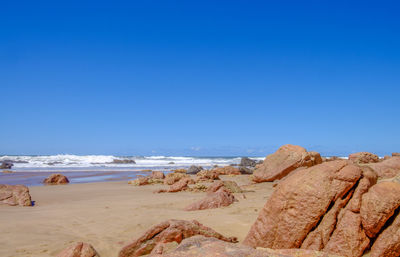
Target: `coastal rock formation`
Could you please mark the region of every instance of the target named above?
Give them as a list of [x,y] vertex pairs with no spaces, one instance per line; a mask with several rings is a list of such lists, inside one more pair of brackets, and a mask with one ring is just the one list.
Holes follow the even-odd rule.
[[164,173],[160,171],[152,171],[152,175],[151,173],[150,178],[155,179],[164,179],[165,177]]
[[400,206],[400,184],[394,182],[386,181],[377,184],[371,187],[368,192],[363,195],[362,200],[361,211],[360,211],[362,223],[367,235],[372,238],[379,232],[386,222],[394,213]]
[[176,169],[172,171],[175,173],[187,173],[187,170],[185,169]]
[[308,250],[296,249],[280,249],[276,250],[260,248],[256,249],[244,245],[231,243],[219,240],[215,238],[202,236],[198,236],[194,236],[183,240],[178,247],[173,250],[162,255],[156,254],[150,256],[153,257],[159,256],[170,257],[213,257],[217,256],[232,257],[239,257],[243,256],[254,257],[336,257],[326,253]]
[[139,177],[134,180],[128,182],[128,184],[131,184],[135,186],[141,186],[150,184],[149,181],[149,177],[143,177],[141,176]]
[[68,247],[58,254],[57,257],[99,257],[98,253],[96,251],[93,247],[92,245],[83,242],[79,242],[77,243],[72,245]]
[[45,184],[52,185],[65,184],[69,183],[69,181],[67,177],[61,174],[51,174],[50,176],[45,179],[44,179],[43,183]]
[[248,167],[255,167],[257,163],[256,161],[251,159],[247,157],[243,157],[242,159],[241,157],[241,161],[239,165],[239,166]]
[[9,162],[2,162],[0,165],[0,169],[11,169],[13,167],[13,163]]
[[235,201],[235,198],[233,194],[224,187],[221,187],[218,191],[209,193],[205,198],[191,204],[184,209],[186,211],[192,211],[199,210],[210,209],[229,206],[230,205]]
[[398,152],[394,152],[393,154],[392,152],[392,157],[400,157],[400,153]]
[[19,205],[22,206],[32,206],[32,204],[31,197],[29,193],[29,189],[26,186],[22,185],[10,185],[0,184],[0,203],[7,204],[13,206]]
[[348,159],[353,162],[357,164],[368,163],[375,163],[379,162],[379,158],[377,155],[367,152],[357,152],[359,153],[354,153],[349,155]]
[[171,185],[179,181],[180,179],[185,177],[187,178],[191,177],[189,175],[182,173],[170,173],[165,176],[164,183],[166,185]]
[[186,173],[189,174],[194,175],[201,171],[202,169],[203,171],[203,168],[199,166],[191,165],[193,166],[190,166]]
[[243,243],[253,247],[263,247],[276,249],[285,248],[299,248],[306,237],[317,224],[332,205],[340,198],[345,198],[347,194],[361,177],[362,173],[361,169],[344,161],[339,160],[320,164],[307,169],[300,170],[279,183],[275,191],[268,200],[248,234]]
[[202,170],[196,174],[197,176],[197,180],[200,181],[219,180],[219,174],[214,170]]
[[262,164],[258,165],[256,169],[253,174],[253,181],[258,183],[262,182],[273,181],[284,177],[294,170],[300,167],[310,167],[314,165],[322,163],[322,159],[319,153],[315,152],[309,152],[304,148],[299,146],[291,145],[284,145],[278,149],[274,154],[268,155]]
[[237,239],[233,237],[228,238],[220,234],[212,229],[201,224],[195,220],[192,221],[178,220],[171,219],[156,225],[152,227],[148,230],[140,237],[124,247],[119,253],[118,257],[127,257],[140,256],[152,253],[157,254],[163,254],[163,244],[174,242],[181,243],[182,240],[197,235],[202,235],[206,237],[211,237],[228,242],[237,242]]
[[177,182],[170,186],[168,190],[161,189],[156,192],[157,193],[169,192],[169,193],[182,191],[188,189],[188,184],[192,184],[194,183],[193,179],[187,177],[183,177]]
[[214,181],[207,190],[208,193],[216,192],[217,191],[221,188],[223,187],[232,193],[242,193],[243,191],[238,185],[236,182],[232,181],[227,181],[217,180],[219,181]]
[[249,167],[239,166],[239,170],[241,174],[252,174],[254,173],[254,169],[256,168],[252,167]]
[[377,163],[373,163],[365,164],[367,166],[371,168],[376,172],[380,179],[381,178],[390,178],[400,174],[400,158],[398,157],[394,157],[387,159]]
[[219,175],[239,175],[241,174],[238,168],[237,168],[230,166],[226,166],[224,167],[216,168],[212,170],[214,172],[218,174]]

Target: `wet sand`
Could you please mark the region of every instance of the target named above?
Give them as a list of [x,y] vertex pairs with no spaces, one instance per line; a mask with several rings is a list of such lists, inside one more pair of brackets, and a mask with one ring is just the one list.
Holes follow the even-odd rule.
[[[272,183],[264,183],[247,186],[246,199],[242,199],[242,194],[234,194],[239,201],[227,207],[200,211],[188,212],[181,210],[187,205],[205,196],[205,193],[183,192],[159,194],[153,194],[154,190],[167,187],[162,185],[153,185],[136,187],[124,182],[105,182],[51,186],[35,186],[29,187],[35,207],[13,207],[5,205],[0,205],[0,229],[2,237],[0,244],[0,256],[5,257],[39,256],[43,257],[54,256],[64,248],[74,242],[81,241],[88,242],[94,246],[101,256],[117,256],[122,246],[136,238],[153,225],[168,219],[181,219],[190,220],[195,219],[204,224],[227,236],[236,236],[242,242],[262,207],[273,190]],[[234,177],[221,175],[221,179],[237,181],[239,185],[246,185],[250,183],[249,177],[244,175]]]

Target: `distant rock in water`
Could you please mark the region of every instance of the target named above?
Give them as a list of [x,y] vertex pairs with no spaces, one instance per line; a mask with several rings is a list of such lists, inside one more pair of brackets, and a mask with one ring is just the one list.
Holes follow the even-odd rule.
[[78,242],[68,247],[58,254],[56,257],[99,257],[98,253],[96,251],[93,247],[92,245],[86,243],[80,242]]
[[61,174],[51,174],[50,176],[45,179],[44,179],[43,183],[46,184],[51,185],[68,184],[69,182],[69,181],[67,177]]
[[239,166],[250,167],[255,167],[257,163],[256,161],[251,159],[247,157],[243,157],[242,159],[241,157],[241,161],[239,165]]
[[114,159],[113,162],[110,163],[119,164],[135,164],[137,163],[133,160],[129,159]]
[[190,166],[186,173],[189,174],[194,175],[201,171],[202,170],[204,169],[200,166],[197,166],[193,165],[191,166]]
[[22,185],[8,185],[0,184],[0,203],[7,204],[13,206],[19,205],[22,206],[32,206],[31,196],[30,195],[29,190],[26,186]]
[[253,174],[253,181],[258,183],[263,182],[268,182],[276,180],[281,179],[296,169],[302,167],[310,167],[314,165],[322,163],[322,159],[319,153],[315,152],[309,152],[304,148],[300,146],[292,145],[288,144],[281,147],[274,153],[267,156],[262,164],[258,165],[256,169]]
[[0,169],[11,169],[13,167],[13,163],[6,161],[2,162],[0,165]]
[[170,162],[167,164],[171,165],[175,164],[175,162]]

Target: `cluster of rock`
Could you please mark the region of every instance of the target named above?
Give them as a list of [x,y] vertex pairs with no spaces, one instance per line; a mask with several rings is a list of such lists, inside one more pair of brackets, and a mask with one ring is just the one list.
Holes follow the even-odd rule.
[[4,161],[0,164],[0,169],[11,169],[13,167],[13,163],[12,162]]
[[315,250],[350,257],[362,256],[367,249],[371,249],[370,257],[386,256],[391,257],[400,257],[400,215],[398,215],[400,203],[400,185],[396,178],[384,181],[380,180],[400,174],[400,157],[392,157],[382,161],[374,154],[362,152],[350,155],[348,160],[336,160],[323,162],[318,154],[314,152],[308,152],[303,148],[295,146],[287,145],[282,147],[275,153],[267,157],[254,173],[254,181],[259,182],[282,179],[260,213],[243,243],[248,246],[278,249],[287,248],[299,248],[309,250]]

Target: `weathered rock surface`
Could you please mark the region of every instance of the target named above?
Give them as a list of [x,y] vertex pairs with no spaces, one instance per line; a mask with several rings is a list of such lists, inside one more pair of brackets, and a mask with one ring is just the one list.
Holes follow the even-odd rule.
[[200,236],[194,236],[182,241],[180,245],[175,249],[162,255],[151,255],[151,257],[161,256],[170,257],[213,257],[217,256],[226,257],[333,257],[335,256],[326,253],[314,251],[298,249],[281,249],[275,250],[258,248],[260,249],[254,249],[254,248],[239,244],[235,244],[208,237]]
[[185,177],[184,177],[177,182],[170,186],[169,189],[166,190],[162,189],[157,191],[156,193],[160,193],[167,192],[171,193],[176,192],[187,190],[189,184],[193,184],[194,182],[191,178]]
[[367,166],[373,169],[377,174],[379,178],[391,178],[399,174],[400,174],[400,158],[398,157],[394,157],[387,159],[377,163],[373,163],[365,164]]
[[214,170],[202,170],[196,174],[198,180],[201,181],[218,180],[219,180],[219,173]]
[[371,248],[370,257],[396,257],[400,256],[400,216],[398,213],[397,216],[389,226],[379,235],[374,243]]
[[239,166],[250,167],[255,167],[257,163],[256,161],[251,159],[247,157],[243,157],[242,159],[241,157],[241,161],[239,165]]
[[195,175],[196,174],[202,170],[203,170],[203,168],[199,166],[191,165],[193,166],[190,166],[186,173],[189,174]]
[[13,163],[4,161],[4,163],[3,161],[0,165],[0,169],[11,169],[13,167]]
[[51,185],[68,184],[69,182],[69,181],[67,177],[61,174],[51,174],[50,176],[45,179],[44,179],[43,183],[46,184]]
[[354,153],[349,155],[348,159],[353,162],[357,164],[368,163],[375,163],[379,162],[379,158],[377,155],[367,152],[357,152],[359,153]]
[[254,167],[249,167],[239,166],[239,170],[241,174],[253,174],[255,169]]
[[10,185],[0,184],[0,203],[7,204],[13,206],[19,205],[22,206],[32,206],[32,204],[31,197],[29,193],[29,189],[26,186],[22,185]]
[[315,152],[307,152],[305,148],[299,146],[291,145],[284,145],[278,149],[274,154],[268,155],[262,164],[258,165],[256,169],[253,174],[253,180],[256,182],[262,182],[273,181],[284,177],[294,170],[300,167],[310,167],[314,165],[322,163],[322,159],[319,153]]
[[233,194],[224,187],[221,187],[218,191],[209,193],[205,198],[191,204],[184,209],[186,211],[193,211],[200,210],[217,208],[224,207],[231,205],[235,200],[235,198]]
[[143,177],[141,176],[139,177],[134,180],[129,181],[128,184],[131,184],[135,186],[141,186],[150,184],[149,181],[150,178],[148,177]]
[[231,166],[226,166],[224,167],[216,168],[212,170],[214,172],[218,174],[219,175],[240,175],[241,173],[239,169]]
[[371,187],[368,192],[364,194],[362,198],[361,211],[360,211],[362,223],[367,235],[372,238],[379,232],[386,222],[394,213],[398,209],[400,205],[400,184],[393,182],[388,181],[384,182],[381,182]]
[[370,239],[366,236],[365,232],[361,226],[361,218],[359,213],[355,213],[347,209],[342,209],[339,215],[337,224],[335,229],[332,235],[323,251],[335,254],[352,257],[356,257],[361,256],[365,250],[369,245]]
[[306,169],[299,170],[295,173],[279,183],[275,191],[268,200],[248,234],[243,243],[253,247],[261,247],[277,249],[288,248],[299,248],[308,234],[319,222],[328,210],[329,207],[334,204],[336,200],[343,197],[348,193],[361,177],[362,173],[360,168],[344,160],[326,162]]
[[155,179],[164,179],[165,177],[164,173],[160,171],[152,171],[152,175],[151,173],[150,178]]
[[183,173],[170,173],[165,176],[164,183],[166,185],[171,185],[177,182],[182,178],[187,177],[187,178],[191,176],[188,175]]
[[95,249],[89,244],[81,242],[79,242],[75,244],[68,247],[58,254],[57,257],[99,257],[99,256]]
[[144,233],[142,236],[126,246],[119,252],[119,257],[127,257],[140,256],[152,253],[157,254],[162,254],[163,250],[161,245],[171,242],[181,243],[182,240],[197,235],[201,235],[207,237],[211,237],[228,242],[237,242],[237,239],[233,237],[225,237],[212,229],[201,224],[195,220],[192,221],[178,220],[171,219],[154,226]]
[[227,181],[217,180],[219,181],[214,181],[206,191],[210,193],[218,191],[219,189],[223,187],[227,189],[229,192],[234,193],[242,193],[243,191],[238,185],[236,182],[232,181]]
[[394,152],[393,154],[392,152],[392,157],[400,157],[400,153],[398,152]]

